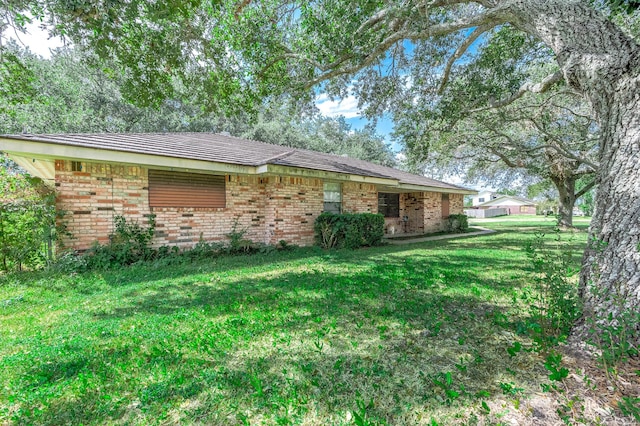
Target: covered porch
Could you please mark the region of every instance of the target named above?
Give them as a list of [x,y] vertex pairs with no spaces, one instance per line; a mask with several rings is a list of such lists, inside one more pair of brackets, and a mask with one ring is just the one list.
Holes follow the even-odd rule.
[[459,193],[428,191],[403,191],[396,188],[378,187],[378,213],[385,215],[385,237],[420,235],[438,232],[446,230],[448,215],[453,214],[463,214],[463,193]]

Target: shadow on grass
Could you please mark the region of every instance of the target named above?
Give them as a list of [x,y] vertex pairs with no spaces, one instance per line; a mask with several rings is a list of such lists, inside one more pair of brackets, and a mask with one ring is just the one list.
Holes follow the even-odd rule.
[[[278,274],[270,278],[235,279],[233,276],[227,282],[194,282],[190,284],[164,284],[140,294],[132,288],[113,309],[93,308],[94,323],[112,331],[97,341],[90,331],[68,342],[36,348],[27,356],[29,366],[16,393],[27,396],[19,423],[59,424],[62,418],[72,423],[101,423],[134,416],[149,421],[169,416],[171,409],[205,422],[228,423],[228,414],[235,422],[248,412],[259,413],[276,422],[279,415],[300,422],[313,409],[318,419],[330,419],[334,412],[368,409],[368,416],[396,424],[414,411],[402,408],[442,406],[447,390],[434,385],[439,373],[452,372],[460,398],[447,404],[462,407],[480,390],[495,394],[504,373],[492,360],[502,359],[509,344],[494,334],[502,328],[495,319],[506,309],[492,300],[466,288],[470,282],[489,290],[495,282],[468,270],[463,274],[448,274],[455,264],[441,262],[434,268],[421,258],[389,257],[386,263],[375,263],[350,273],[328,273],[323,271]],[[196,401],[190,409],[179,410],[187,399]],[[76,398],[64,398],[60,396],[70,391]],[[92,388],[100,388],[108,393],[93,393]]]
[[44,331],[20,341],[22,350],[0,359],[12,403],[0,402],[0,415],[18,424],[191,423],[211,424],[268,423],[346,423],[352,412],[371,421],[414,424],[434,416],[439,419],[466,418],[481,398],[499,397],[504,382],[531,392],[540,390],[536,381],[544,375],[529,353],[509,358],[506,351],[516,339],[513,324],[525,320],[526,312],[513,304],[513,290],[526,283],[530,270],[522,252],[523,244],[534,232],[518,235],[502,232],[490,236],[352,251],[326,252],[313,248],[272,255],[225,258],[159,269],[149,265],[98,273],[101,284],[92,289],[92,274],[80,275],[55,290],[73,292],[94,303],[75,309]]

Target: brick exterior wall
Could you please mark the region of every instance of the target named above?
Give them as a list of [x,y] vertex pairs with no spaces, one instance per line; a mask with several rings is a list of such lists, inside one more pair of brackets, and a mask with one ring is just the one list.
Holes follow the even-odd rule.
[[464,214],[464,195],[462,194],[451,194],[449,195],[450,207],[450,214]]
[[300,245],[312,245],[314,240],[314,233],[313,228],[316,217],[322,212],[324,195],[323,190],[323,181],[319,179],[279,176],[267,178],[266,190],[265,213],[266,234],[263,243],[274,244],[281,240]]
[[[421,234],[437,232],[445,230],[446,222],[442,217],[442,194],[433,192],[400,193],[400,218],[385,218],[385,232],[388,235],[403,234]],[[462,194],[449,194],[449,214],[462,214],[464,201]],[[407,216],[409,221],[403,221],[403,216]]]
[[376,186],[372,184],[361,183],[345,182],[342,186],[342,208],[344,213],[378,213],[378,192]]
[[[312,245],[314,240],[313,226],[316,218],[323,210],[323,183],[322,179],[281,176],[262,177],[241,175],[225,175],[226,208],[150,207],[148,200],[148,169],[140,167],[100,163],[82,162],[81,171],[74,171],[71,161],[55,160],[56,173],[57,207],[66,213],[63,219],[73,237],[61,242],[67,247],[83,251],[96,242],[106,243],[113,232],[114,215],[123,215],[129,220],[146,225],[150,214],[156,214],[156,233],[153,244],[186,247],[194,245],[202,238],[206,241],[228,241],[226,236],[237,222],[237,230],[247,229],[246,238],[262,243],[275,244],[281,240],[300,245]],[[400,194],[400,218],[385,219],[387,234],[392,226],[396,233],[425,233],[443,229],[444,223],[441,218],[441,193],[417,192]],[[374,184],[344,182],[342,188],[343,211],[351,213],[370,212],[376,213],[378,208],[378,191]],[[463,195],[450,194],[450,213],[462,213]],[[401,219],[405,214],[410,218],[406,227]]]

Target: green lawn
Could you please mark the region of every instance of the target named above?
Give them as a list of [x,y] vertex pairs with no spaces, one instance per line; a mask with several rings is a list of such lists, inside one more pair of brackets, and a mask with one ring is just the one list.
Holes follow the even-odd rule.
[[[94,273],[63,275],[39,273],[0,277],[0,423],[41,424],[405,424],[499,423],[539,391],[548,374],[535,353],[523,353],[511,358],[505,350],[516,341],[529,345],[527,338],[516,333],[516,324],[527,316],[520,297],[532,283],[531,269],[523,248],[538,229],[553,230],[553,219],[512,217],[499,221],[474,220],[472,224],[498,229],[494,235],[349,251],[327,252],[314,248],[260,255],[216,258],[206,262],[169,266],[141,266]],[[571,237],[579,253],[587,237],[583,231]]]

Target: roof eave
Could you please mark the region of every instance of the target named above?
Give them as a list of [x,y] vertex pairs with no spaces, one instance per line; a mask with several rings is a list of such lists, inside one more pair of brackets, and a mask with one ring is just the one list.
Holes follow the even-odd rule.
[[28,158],[35,160],[48,160],[63,159],[77,161],[100,162],[106,162],[122,164],[130,164],[147,167],[164,168],[185,171],[221,173],[256,174],[256,167],[236,164],[216,162],[158,155],[75,146],[36,141],[9,139],[0,137],[0,150],[12,156]]
[[477,194],[477,191],[465,188],[453,188],[439,187],[423,185],[409,184],[405,183],[401,183],[396,187],[399,189],[410,191],[450,193],[454,194],[473,195]]
[[372,176],[368,176],[345,173],[341,173],[316,169],[295,167],[269,164],[256,167],[257,174],[268,175],[283,175],[295,177],[317,178],[324,179],[329,179],[341,181],[346,181],[362,183],[368,183],[378,185],[385,185],[398,186],[398,180],[391,178],[383,178]]

